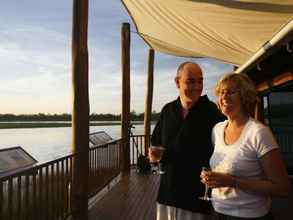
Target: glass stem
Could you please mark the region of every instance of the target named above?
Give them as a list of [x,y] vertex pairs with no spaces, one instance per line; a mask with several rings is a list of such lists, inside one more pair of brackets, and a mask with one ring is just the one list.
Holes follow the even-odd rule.
[[158,172],[158,168],[156,164],[157,163],[151,163],[151,172],[155,174]]
[[205,192],[204,197],[207,198],[208,196],[208,190],[209,188],[207,184],[205,184]]

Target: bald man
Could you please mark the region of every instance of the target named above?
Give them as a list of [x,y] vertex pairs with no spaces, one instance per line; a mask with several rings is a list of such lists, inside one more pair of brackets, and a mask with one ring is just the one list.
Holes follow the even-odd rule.
[[[197,198],[204,195],[204,185],[200,181],[200,174],[202,166],[208,166],[209,159],[212,153],[211,132],[214,125],[219,122],[225,119],[214,103],[210,101],[206,95],[202,96],[203,84],[203,74],[199,65],[191,62],[186,62],[181,64],[178,68],[175,80],[176,86],[179,92],[179,97],[175,100],[165,105],[162,110],[158,121],[154,129],[151,139],[151,145],[164,147],[163,156],[161,161],[165,173],[161,175],[160,185],[157,200],[157,220],[204,220],[209,219],[210,207],[209,202],[203,201]],[[151,149],[149,155],[150,159],[155,156]]]

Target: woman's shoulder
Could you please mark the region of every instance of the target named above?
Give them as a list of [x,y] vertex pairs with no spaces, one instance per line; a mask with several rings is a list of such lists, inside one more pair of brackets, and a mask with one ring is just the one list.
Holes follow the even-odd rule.
[[262,139],[263,138],[269,138],[273,137],[273,134],[271,130],[268,126],[257,120],[252,118],[250,118],[249,121],[249,123],[247,127],[246,132],[249,137],[257,137]]
[[255,119],[250,117],[248,123],[248,128],[249,128],[248,130],[253,132],[257,132],[261,130],[266,130],[270,128],[268,127],[261,122]]
[[228,122],[228,120],[224,120],[224,121],[219,122],[216,124],[215,125],[213,129],[214,131],[215,129],[215,131],[224,129]]

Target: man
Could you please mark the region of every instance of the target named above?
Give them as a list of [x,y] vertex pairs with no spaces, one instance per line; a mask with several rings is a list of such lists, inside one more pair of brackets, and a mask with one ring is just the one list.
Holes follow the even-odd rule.
[[[203,88],[203,77],[201,69],[196,63],[186,62],[179,66],[175,80],[176,85],[179,91],[179,97],[175,100],[165,105],[162,110],[160,117],[154,129],[151,139],[152,146],[162,146],[165,148],[162,160],[163,167],[165,174],[161,175],[160,185],[157,200],[157,220],[172,220],[207,219],[210,211],[210,203],[197,198],[204,195],[204,185],[200,181],[200,174],[202,166],[207,166],[212,152],[211,133],[213,126],[218,122],[224,120],[224,116],[220,112],[215,104],[208,99],[207,96],[201,96]],[[154,155],[151,149],[148,154],[151,160]]]

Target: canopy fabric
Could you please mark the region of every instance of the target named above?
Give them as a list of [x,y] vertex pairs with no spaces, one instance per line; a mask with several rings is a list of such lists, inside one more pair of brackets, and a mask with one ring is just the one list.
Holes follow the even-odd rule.
[[141,37],[155,50],[177,56],[192,57],[206,57],[213,58],[239,66],[244,63],[287,24],[293,17],[293,0],[197,0],[122,0],[132,18]]

